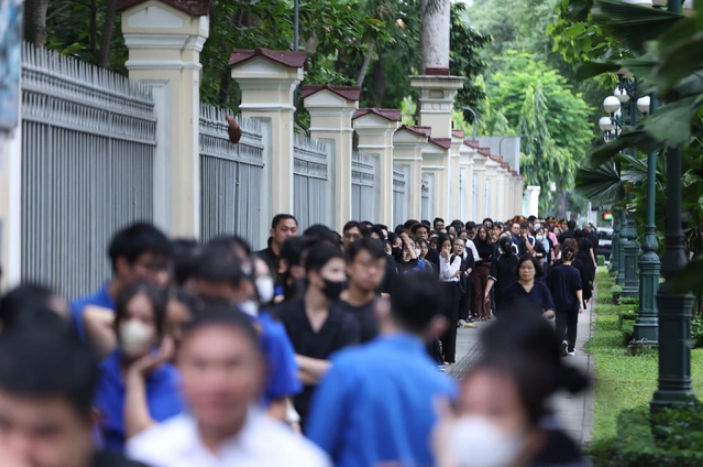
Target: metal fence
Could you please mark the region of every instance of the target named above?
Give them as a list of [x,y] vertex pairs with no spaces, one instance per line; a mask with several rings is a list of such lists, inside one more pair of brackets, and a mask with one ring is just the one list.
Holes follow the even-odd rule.
[[121,76],[110,73],[74,59],[24,44],[22,61],[22,117],[21,272],[23,281],[35,281],[43,283],[70,297],[76,297],[95,289],[111,275],[106,251],[108,242],[115,231],[126,224],[138,219],[151,220],[153,212],[153,163],[156,140],[156,122],[152,97],[149,90]]
[[312,225],[317,224],[331,225],[331,211],[330,207],[331,191],[331,186],[329,182],[329,160],[328,145],[318,141],[314,141],[299,135],[294,135],[294,212],[301,231]]
[[225,111],[211,106],[202,105],[200,115],[199,145],[201,178],[201,238],[205,241],[222,234],[236,234],[255,244],[260,240],[261,235],[262,187],[265,175],[264,168],[262,135],[260,121],[238,117],[238,122],[242,130],[242,136],[239,144],[232,144],[229,139]]
[[352,219],[360,221],[368,221],[375,222],[376,218],[376,188],[375,177],[376,169],[373,156],[361,153],[357,151],[353,151],[352,156]]
[[394,165],[393,170],[393,201],[394,225],[402,224],[408,219],[409,205],[409,187],[407,183],[409,172],[409,167],[406,166]]

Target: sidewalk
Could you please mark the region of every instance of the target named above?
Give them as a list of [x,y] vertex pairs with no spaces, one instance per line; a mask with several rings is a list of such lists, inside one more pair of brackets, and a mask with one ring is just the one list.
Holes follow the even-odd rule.
[[[575,396],[564,391],[556,395],[550,404],[557,414],[560,424],[571,437],[582,445],[590,441],[593,424],[593,414],[594,394],[593,385],[589,389]],[[446,367],[447,372],[460,381],[466,371],[478,355],[478,341],[482,328],[491,322],[477,322],[478,329],[471,329],[459,328],[457,336],[457,363]],[[593,358],[583,350],[586,344],[591,337],[595,317],[591,312],[594,306],[593,299],[586,310],[579,317],[579,323],[575,356],[565,358],[565,363],[576,367],[587,373],[591,381],[595,381]]]

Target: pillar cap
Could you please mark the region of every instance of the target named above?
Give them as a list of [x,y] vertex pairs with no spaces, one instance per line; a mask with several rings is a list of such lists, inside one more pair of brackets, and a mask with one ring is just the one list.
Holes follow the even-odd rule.
[[397,133],[404,130],[409,132],[416,136],[419,136],[426,139],[428,138],[428,134],[424,131],[420,130],[419,127],[413,127],[406,125],[402,125],[397,129],[396,133]]
[[461,139],[464,139],[465,134],[464,130],[459,130],[453,129],[451,132],[453,137]]
[[479,142],[475,140],[471,140],[468,139],[464,140],[464,144],[475,149],[479,149]]
[[490,158],[491,154],[490,153],[490,149],[488,148],[478,148],[478,152],[481,154]]
[[228,63],[232,67],[236,66],[256,57],[264,57],[270,60],[290,68],[299,68],[307,66],[307,53],[298,51],[278,51],[260,48],[254,49],[234,49]]
[[323,90],[327,90],[349,101],[358,101],[360,98],[361,88],[357,86],[335,86],[328,83],[323,85],[314,85],[306,84],[301,86],[301,98],[305,99]]
[[[158,1],[190,15],[198,17],[201,16],[207,16],[211,11],[211,0],[158,0]],[[117,12],[123,11],[142,3],[145,3],[150,0],[117,0],[116,5]]]
[[366,115],[373,114],[377,115],[385,119],[390,121],[397,122],[401,121],[401,111],[398,109],[391,109],[369,108],[363,108],[357,110],[354,114],[352,118],[353,120],[357,119]]
[[447,150],[451,148],[451,138],[433,138],[429,137],[429,142],[434,144],[442,148]]
[[450,76],[450,71],[448,67],[438,66],[429,66],[425,68],[425,75],[432,76]]
[[503,157],[499,155],[489,155],[490,158],[496,162],[501,163],[502,165],[503,161]]

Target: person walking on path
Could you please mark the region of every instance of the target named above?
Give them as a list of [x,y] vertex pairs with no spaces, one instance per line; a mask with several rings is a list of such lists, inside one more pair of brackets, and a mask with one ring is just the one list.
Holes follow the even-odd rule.
[[493,257],[494,248],[488,230],[485,226],[480,226],[477,231],[476,237],[474,241],[479,256],[479,260],[475,264],[473,272],[474,282],[474,292],[473,296],[474,306],[474,312],[481,319],[489,319],[491,315],[491,308],[490,297],[488,301],[484,300],[484,295],[487,288],[487,284],[490,267]]
[[546,279],[546,283],[550,290],[555,304],[556,318],[556,331],[561,343],[561,356],[574,355],[574,347],[576,343],[579,314],[583,312],[583,304],[581,276],[578,270],[571,265],[574,258],[574,250],[568,247],[563,247],[561,251],[562,255],[562,264],[552,269]]
[[322,381],[313,399],[307,430],[308,437],[329,454],[337,467],[364,467],[385,465],[420,466],[435,465],[430,449],[430,433],[436,421],[434,402],[439,398],[454,399],[456,384],[447,376],[438,370],[425,351],[425,339],[447,325],[440,312],[445,300],[436,277],[426,272],[413,272],[399,277],[392,289],[390,307],[377,309],[381,325],[382,335],[371,343],[341,351],[332,360],[332,367]]

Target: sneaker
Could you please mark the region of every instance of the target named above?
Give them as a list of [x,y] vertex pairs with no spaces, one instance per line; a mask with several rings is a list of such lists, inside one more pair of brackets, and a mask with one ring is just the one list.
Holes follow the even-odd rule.
[[568,356],[575,356],[575,352],[573,351],[569,351],[568,354]]
[[473,323],[467,322],[461,327],[464,328],[477,328],[477,325]]
[[458,322],[457,327],[464,327],[468,324],[466,320],[460,319]]
[[564,357],[568,355],[568,345],[569,345],[568,341],[565,340],[561,342],[560,349],[560,353],[562,357]]

